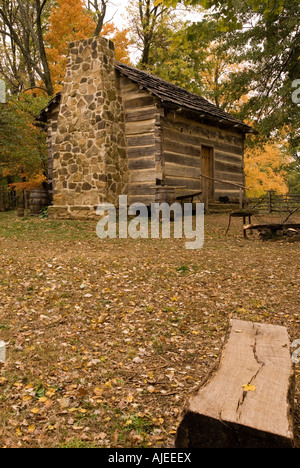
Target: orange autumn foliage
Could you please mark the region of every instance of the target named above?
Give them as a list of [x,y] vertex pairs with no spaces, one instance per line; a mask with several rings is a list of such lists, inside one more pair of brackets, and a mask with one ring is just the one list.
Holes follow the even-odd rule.
[[262,149],[259,147],[251,148],[247,148],[245,152],[245,163],[246,185],[250,190],[246,193],[250,197],[255,197],[263,195],[267,190],[273,190],[280,194],[286,194],[288,191],[288,187],[286,181],[286,176],[285,167],[291,162],[289,157],[283,152],[281,145],[273,143],[267,143]]
[[102,37],[107,37],[111,39],[115,46],[115,52],[116,60],[125,64],[130,64],[131,62],[129,54],[130,38],[129,40],[128,35],[129,29],[120,30],[112,23],[105,24],[101,33]]
[[[25,182],[16,182],[9,185],[9,188],[13,189],[17,191],[27,190],[29,191],[33,189],[38,189],[42,187],[43,183],[47,181],[46,175],[39,173],[29,178],[29,180]],[[29,177],[25,174],[21,175],[25,178]]]
[[62,84],[64,79],[69,45],[71,42],[93,36],[96,26],[94,21],[88,12],[84,9],[84,2],[81,0],[57,0],[57,5],[52,11],[49,19],[50,25],[49,30],[45,37],[46,40],[49,45],[47,52],[50,70],[55,90],[58,93],[62,88]]
[[[58,0],[57,5],[52,11],[49,20],[50,25],[49,30],[45,37],[48,44],[47,53],[52,80],[54,87],[56,93],[62,90],[65,74],[69,45],[72,41],[93,37],[96,27],[96,23],[90,14],[85,8],[83,0]],[[128,50],[130,42],[127,36],[128,30],[119,30],[111,23],[104,25],[101,35],[109,37],[114,42],[117,60],[127,64],[130,63],[129,51]]]

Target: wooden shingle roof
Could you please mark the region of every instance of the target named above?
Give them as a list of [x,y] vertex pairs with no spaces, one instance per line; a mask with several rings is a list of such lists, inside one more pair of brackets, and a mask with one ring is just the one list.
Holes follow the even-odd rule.
[[35,120],[37,123],[42,122],[47,122],[48,117],[48,113],[52,111],[52,109],[59,105],[61,98],[61,93],[57,93],[49,102],[47,106],[48,107],[45,107],[35,119]]
[[117,62],[116,65],[116,69],[131,80],[138,84],[143,88],[148,90],[152,94],[158,97],[165,107],[183,108],[217,120],[220,122],[226,123],[231,126],[235,126],[247,133],[251,133],[255,132],[252,128],[225,111],[200,96],[190,92],[181,87],[175,85],[145,71]]
[[[207,100],[182,88],[149,73],[131,66],[116,62],[115,66],[116,70],[140,86],[148,91],[159,99],[165,107],[170,107],[175,109],[181,108],[200,115],[202,117],[225,124],[231,127],[235,127],[245,133],[256,133],[253,129],[244,123]],[[39,122],[46,122],[48,113],[60,102],[61,93],[58,93],[49,103],[47,107],[43,109],[36,119]]]

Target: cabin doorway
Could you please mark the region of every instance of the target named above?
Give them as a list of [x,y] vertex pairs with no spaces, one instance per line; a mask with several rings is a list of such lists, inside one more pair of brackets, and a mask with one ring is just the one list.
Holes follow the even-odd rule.
[[201,166],[202,184],[202,188],[204,195],[208,195],[208,199],[213,199],[214,195],[214,183],[213,179],[214,175],[214,156],[213,147],[202,146],[201,153]]

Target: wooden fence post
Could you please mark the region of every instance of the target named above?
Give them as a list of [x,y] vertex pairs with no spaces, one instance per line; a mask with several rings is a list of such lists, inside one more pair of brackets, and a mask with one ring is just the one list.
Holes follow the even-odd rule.
[[268,201],[269,213],[272,213],[272,193],[273,191],[271,190],[269,191],[268,192]]
[[208,181],[205,177],[204,179],[205,195],[205,209],[206,213],[208,213],[209,207],[209,198],[208,185]]

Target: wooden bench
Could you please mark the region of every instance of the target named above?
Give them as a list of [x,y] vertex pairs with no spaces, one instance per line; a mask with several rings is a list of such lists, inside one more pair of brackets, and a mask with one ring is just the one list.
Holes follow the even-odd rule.
[[192,202],[193,204],[194,198],[198,198],[200,201],[201,203],[201,196],[203,192],[201,191],[190,194],[178,196],[177,195],[176,200],[180,201],[182,205],[186,200],[191,200],[191,204]]
[[176,441],[176,448],[293,448],[294,444],[292,411],[294,367],[292,361],[288,334],[285,327],[237,320],[231,320],[229,330],[219,365],[217,370],[207,378],[195,395],[191,397],[184,411],[183,418],[177,432]]

